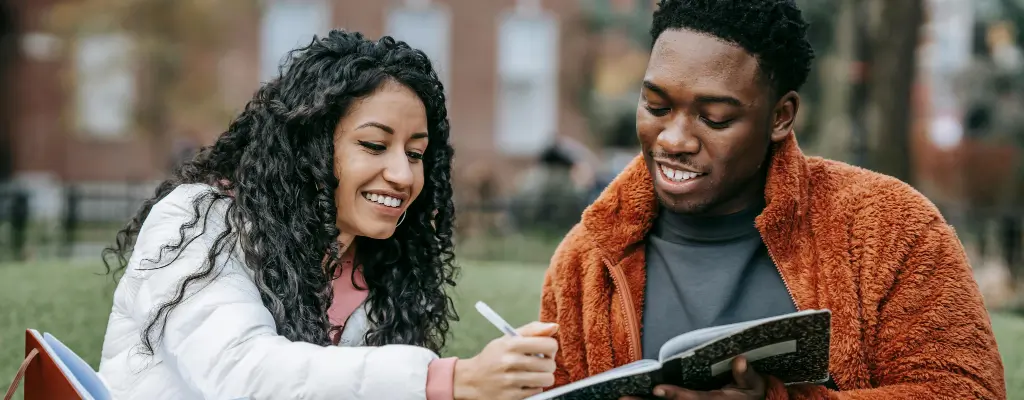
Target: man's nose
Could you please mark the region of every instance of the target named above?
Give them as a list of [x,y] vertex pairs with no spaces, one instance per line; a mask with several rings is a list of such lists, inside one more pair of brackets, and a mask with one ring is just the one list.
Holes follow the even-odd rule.
[[658,147],[667,153],[676,154],[697,154],[700,150],[700,140],[693,134],[694,130],[689,124],[686,118],[682,116],[672,121],[658,136],[657,141]]

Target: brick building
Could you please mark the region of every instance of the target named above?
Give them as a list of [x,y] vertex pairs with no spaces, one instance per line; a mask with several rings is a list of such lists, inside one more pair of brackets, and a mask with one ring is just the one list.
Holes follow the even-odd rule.
[[[435,62],[447,87],[457,160],[456,187],[472,187],[472,171],[486,170],[500,175],[499,184],[512,182],[507,178],[530,163],[537,152],[557,136],[573,137],[593,146],[578,99],[587,79],[584,71],[596,39],[587,31],[580,0],[270,0],[262,7],[229,7],[218,34],[224,51],[196,53],[183,60],[190,76],[219,98],[226,113],[215,119],[172,113],[170,127],[161,136],[143,132],[136,123],[142,91],[150,72],[127,64],[112,67],[97,60],[126,58],[131,37],[114,35],[70,38],[56,34],[48,24],[53,7],[72,0],[0,0],[1,40],[0,83],[0,180],[20,182],[34,191],[37,205],[58,207],[54,195],[62,183],[150,181],[162,178],[179,150],[209,143],[224,129],[231,114],[242,107],[262,80],[271,75],[284,52],[333,27],[363,32],[372,39],[388,33],[426,51]],[[613,10],[650,9],[654,2],[646,0],[606,0]],[[250,0],[227,0],[223,4],[236,5]]]

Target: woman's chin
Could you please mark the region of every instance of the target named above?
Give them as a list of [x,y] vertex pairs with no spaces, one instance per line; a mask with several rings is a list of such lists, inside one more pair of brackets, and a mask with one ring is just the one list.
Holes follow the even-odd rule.
[[373,224],[366,224],[370,226],[365,226],[357,228],[357,236],[361,236],[381,240],[390,238],[394,233],[397,227],[393,224],[387,223],[375,223]]

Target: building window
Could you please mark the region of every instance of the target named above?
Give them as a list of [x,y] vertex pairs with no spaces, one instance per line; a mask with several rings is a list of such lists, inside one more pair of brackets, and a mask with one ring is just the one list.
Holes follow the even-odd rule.
[[280,66],[289,52],[297,48],[309,45],[314,37],[327,35],[330,24],[329,20],[331,13],[329,3],[325,0],[270,0],[266,6],[261,27],[261,54],[260,59],[261,81],[268,81],[278,76]]
[[502,15],[498,25],[498,72],[499,86],[497,96],[497,148],[504,154],[516,156],[530,156],[538,154],[546,146],[551,144],[556,136],[558,108],[558,50],[559,34],[557,22],[552,15],[537,10],[529,13],[518,11]]
[[76,123],[78,130],[91,136],[105,138],[114,138],[126,135],[131,128],[133,121],[136,96],[136,70],[131,58],[132,42],[127,36],[120,34],[99,34],[78,38],[74,60],[76,76]]
[[449,11],[442,6],[429,4],[428,2],[419,2],[425,4],[415,4],[411,3],[394,9],[387,14],[386,27],[387,35],[407,43],[413,48],[421,50],[427,55],[447,91],[450,80],[450,75],[451,17]]

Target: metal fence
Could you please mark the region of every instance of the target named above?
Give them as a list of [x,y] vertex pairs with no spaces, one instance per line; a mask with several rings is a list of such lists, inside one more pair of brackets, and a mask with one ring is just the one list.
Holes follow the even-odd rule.
[[[60,204],[59,209],[48,217],[40,217],[34,207],[40,202],[31,192],[22,188],[8,187],[0,191],[0,262],[61,258],[91,258],[98,261],[103,248],[113,243],[116,233],[133,216],[143,201],[154,194],[155,183],[129,183],[81,184],[67,185],[55,191],[60,199],[49,199],[46,203]],[[456,233],[457,250],[471,258],[510,259],[545,262],[558,241],[579,219],[587,201],[584,197],[550,196],[524,199],[511,198],[491,199],[487,201],[457,202]]]
[[[112,240],[117,228],[127,222],[144,199],[152,193],[153,184],[128,182],[114,185],[106,183],[73,185],[64,186],[55,191],[57,199],[48,199],[44,202],[37,197],[42,195],[20,187],[9,186],[0,191],[0,261],[4,261],[54,257],[71,257],[81,252],[80,247],[99,249]],[[59,205],[56,212],[41,212],[36,206],[42,203]],[[98,250],[94,253],[99,256]]]
[[[0,186],[0,262],[54,258],[84,258],[98,261],[103,248],[113,243],[116,233],[135,213],[144,200],[153,195],[156,182],[127,182],[116,184],[82,184],[68,185],[53,191],[59,199],[40,199],[24,188]],[[493,198],[456,201],[456,250],[460,259],[508,260],[546,263],[560,240],[577,221],[592,197],[543,193],[535,196]],[[943,205],[942,212],[957,228],[960,239],[983,256],[999,258],[1018,275],[1024,275],[1024,208],[1004,209]],[[39,204],[57,204],[56,212],[40,213],[35,210]],[[34,214],[48,214],[44,218]]]

